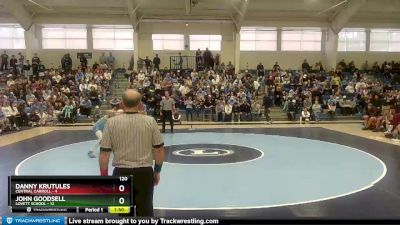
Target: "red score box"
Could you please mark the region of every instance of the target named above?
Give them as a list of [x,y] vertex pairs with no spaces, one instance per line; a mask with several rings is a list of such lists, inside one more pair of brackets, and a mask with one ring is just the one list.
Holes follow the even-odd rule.
[[[71,187],[68,189],[46,189],[40,189],[39,193],[39,189],[35,189],[33,190],[32,194],[36,194],[41,195],[39,194],[54,195],[75,195],[96,194],[129,194],[130,192],[130,185],[126,184],[124,185],[102,184],[104,185],[96,184],[71,184]],[[40,194],[41,190],[46,192],[41,193]]]

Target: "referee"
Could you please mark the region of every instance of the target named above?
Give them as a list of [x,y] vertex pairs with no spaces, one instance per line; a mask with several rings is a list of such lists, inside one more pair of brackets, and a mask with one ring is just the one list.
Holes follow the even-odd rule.
[[[100,172],[102,176],[108,176],[108,167],[111,151],[114,156],[112,164],[115,168],[112,176],[133,175],[134,186],[133,193],[135,193],[134,200],[136,207],[136,216],[145,217],[153,217],[153,196],[154,186],[158,184],[160,180],[160,174],[164,156],[163,140],[155,120],[151,117],[139,113],[139,107],[141,100],[141,96],[137,91],[130,89],[125,92],[122,97],[122,102],[124,110],[124,114],[116,116],[107,120],[100,145],[100,154],[99,158]],[[153,173],[153,160],[155,161]]]
[[160,104],[161,109],[161,113],[160,113],[162,120],[162,132],[165,133],[165,125],[166,119],[168,119],[170,123],[171,131],[172,134],[173,132],[173,118],[172,116],[175,111],[176,111],[175,106],[175,100],[172,98],[170,98],[169,93],[168,91],[165,91],[165,98],[163,99],[162,100]]

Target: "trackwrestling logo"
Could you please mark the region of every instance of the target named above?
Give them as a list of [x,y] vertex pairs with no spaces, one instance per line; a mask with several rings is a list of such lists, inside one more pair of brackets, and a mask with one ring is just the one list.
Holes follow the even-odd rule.
[[49,216],[51,217],[3,217],[2,220],[3,224],[14,225],[50,225],[48,224],[55,225],[64,225],[64,217],[53,217]]

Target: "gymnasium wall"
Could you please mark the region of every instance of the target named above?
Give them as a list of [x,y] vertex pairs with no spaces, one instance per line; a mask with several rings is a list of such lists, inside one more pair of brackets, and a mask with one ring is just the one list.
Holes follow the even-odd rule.
[[[180,51],[162,51],[154,52],[152,49],[152,33],[185,34],[185,50],[180,52],[184,55],[195,55],[195,51],[189,51],[189,34],[218,34],[222,35],[221,51],[222,61],[227,64],[230,60],[234,65],[235,61],[235,51],[234,28],[233,24],[226,22],[190,22],[188,27],[185,22],[159,21],[155,20],[142,22],[139,26],[138,45],[134,47],[136,51],[111,51],[116,59],[116,65],[121,68],[124,64],[128,67],[131,55],[139,51],[138,56],[144,58],[147,56],[152,59],[157,52],[161,59],[161,68],[165,67],[169,67],[169,56],[176,55]],[[262,62],[266,68],[271,68],[276,61],[284,68],[298,69],[305,58],[310,62],[313,66],[315,62],[320,61],[324,62],[324,43],[320,52],[240,52],[240,69],[254,69],[259,62]],[[368,60],[370,65],[375,61],[381,64],[383,61],[400,60],[400,53],[374,52],[338,52],[337,56],[337,60],[345,59],[346,63],[354,59],[356,66],[360,67],[365,60]],[[44,50],[39,48],[31,52],[37,52],[47,67],[55,67],[60,65],[61,58],[66,52],[70,52],[74,65],[78,65],[80,60],[76,58],[76,52],[81,52],[88,51],[93,53],[93,59],[89,60],[89,65],[98,60],[103,51],[99,50]],[[298,21],[285,22],[276,20],[278,21],[248,21],[242,26],[250,26],[283,27],[292,26],[307,27],[314,26],[325,27],[328,25],[322,22]],[[400,27],[398,23],[387,24],[383,23],[361,23],[351,22],[348,27],[384,28],[389,27]],[[87,21],[88,24],[127,24],[130,22],[125,18],[121,19],[111,18],[97,21]],[[67,23],[67,18],[62,18],[58,21],[50,20],[38,17],[36,23],[62,23]],[[87,18],[76,18],[71,23],[82,23]],[[19,52],[19,50],[7,50],[10,54]],[[40,29],[37,29],[38,42],[40,42]],[[24,55],[26,50],[22,50]],[[109,51],[105,51],[107,55]]]
[[[221,51],[213,51],[213,54],[220,53],[224,62],[232,61],[234,64],[234,33],[233,26],[229,23],[201,23],[197,22],[189,23],[187,27],[185,23],[179,22],[145,22],[140,25],[139,30],[139,57],[145,58],[147,56],[152,59],[157,52],[161,60],[160,68],[169,67],[169,56],[176,55],[180,52],[184,55],[195,55],[195,51],[190,51],[189,46],[189,34],[207,34],[209,35],[218,34],[222,36]],[[152,40],[152,34],[185,34],[185,51],[153,51]]]

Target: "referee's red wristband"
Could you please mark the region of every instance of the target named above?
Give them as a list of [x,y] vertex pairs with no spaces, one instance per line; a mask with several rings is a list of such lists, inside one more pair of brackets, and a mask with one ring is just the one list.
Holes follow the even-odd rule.
[[108,169],[101,169],[100,171],[100,175],[103,176],[108,176]]

